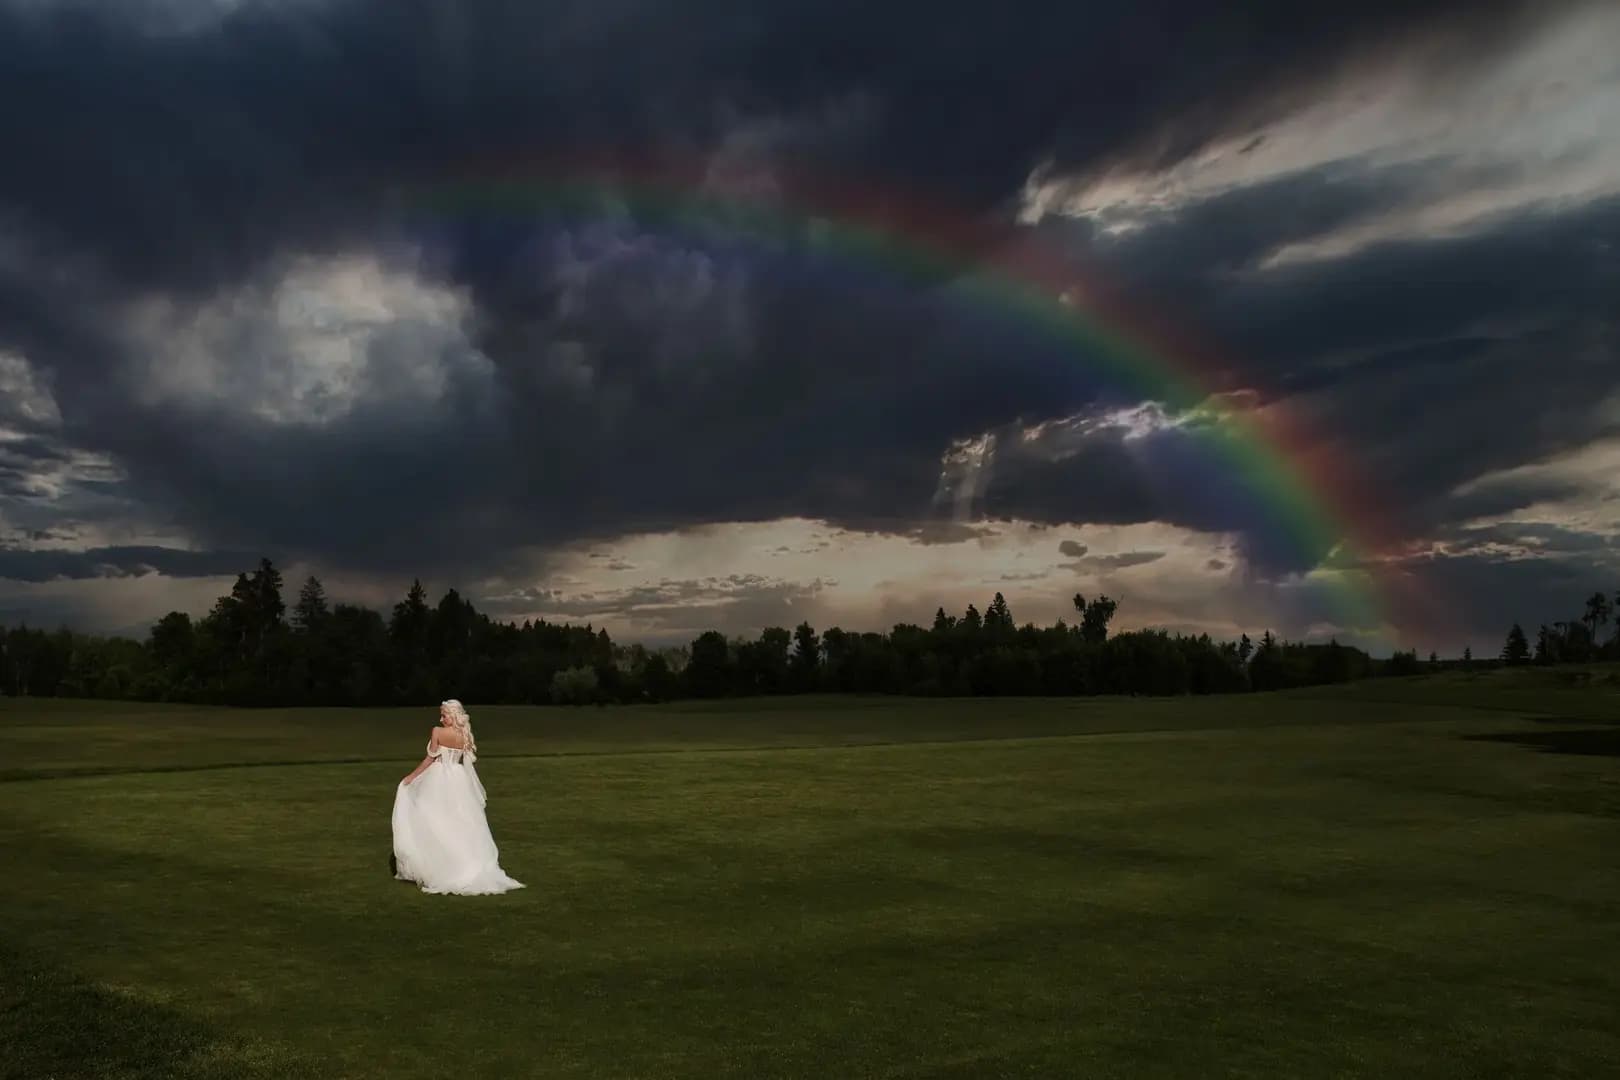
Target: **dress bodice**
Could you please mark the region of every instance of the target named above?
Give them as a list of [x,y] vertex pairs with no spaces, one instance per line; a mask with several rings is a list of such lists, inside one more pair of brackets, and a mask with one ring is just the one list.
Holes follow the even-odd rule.
[[434,758],[439,761],[451,764],[473,764],[476,760],[476,754],[472,751],[434,744],[430,742],[427,748],[427,756]]

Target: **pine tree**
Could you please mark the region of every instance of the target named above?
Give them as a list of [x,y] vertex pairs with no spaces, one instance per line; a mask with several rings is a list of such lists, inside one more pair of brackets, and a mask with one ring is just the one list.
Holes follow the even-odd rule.
[[821,650],[819,638],[813,627],[807,622],[801,622],[794,631],[794,648],[790,664],[790,668],[796,680],[802,688],[814,687],[820,664]]
[[238,657],[250,651],[255,593],[247,573],[239,573],[229,595],[219,597],[206,620],[211,631],[230,653]]
[[282,621],[285,611],[281,593],[283,584],[282,575],[268,558],[261,558],[259,567],[252,576],[251,585],[254,598],[255,619],[258,632],[262,635],[267,634]]
[[[406,598],[394,607],[388,630],[393,643],[394,683],[396,689],[406,700],[425,701],[437,692],[429,651],[431,623],[431,610],[426,601],[426,594],[419,580],[414,580]],[[569,648],[570,658],[577,653],[577,649]]]
[[1607,623],[1611,610],[1608,597],[1603,592],[1596,592],[1586,601],[1586,610],[1582,621],[1590,625],[1591,637],[1594,643],[1598,640],[1601,627]]
[[417,640],[425,631],[427,625],[429,608],[426,602],[426,593],[418,578],[413,584],[403,601],[395,605],[390,626],[390,631],[396,639]]
[[327,619],[330,613],[323,586],[319,580],[312,575],[307,578],[301,589],[297,603],[294,609],[293,622],[297,629],[306,633],[315,629]]
[[1501,655],[1501,659],[1510,664],[1522,664],[1530,658],[1530,650],[1527,638],[1519,624],[1514,622],[1504,644]]

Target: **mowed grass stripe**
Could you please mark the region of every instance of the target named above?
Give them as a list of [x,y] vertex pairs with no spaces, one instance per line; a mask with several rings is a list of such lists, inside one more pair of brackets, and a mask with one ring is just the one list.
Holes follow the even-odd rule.
[[[793,744],[764,744],[539,751],[500,754],[495,760],[516,761],[539,759],[704,754],[815,752],[835,750],[984,743],[1020,743],[1082,739],[1127,738],[1249,730],[1256,724],[1206,727],[1127,728],[1079,732],[1068,734],[999,736],[965,734],[947,738],[923,738],[900,740],[870,740]],[[344,757],[233,761],[199,764],[163,764],[139,767],[91,766],[50,769],[22,769],[0,770],[0,783],[242,769],[318,767],[363,764],[395,763],[404,759],[393,757]],[[1345,721],[1304,721],[1290,726],[1302,728],[1342,725]],[[1388,717],[1364,722],[1377,723],[1412,723],[1409,717]],[[492,757],[479,758],[487,768]],[[1431,717],[1432,722],[1456,717]]]
[[[917,743],[1141,734],[1186,731],[1431,721],[1462,718],[1459,706],[1430,701],[1404,708],[1378,702],[1268,694],[1206,699],[876,699],[776,698],[750,703],[729,701],[592,709],[503,706],[477,709],[476,728],[492,754],[508,758],[625,753],[673,753],[891,745]],[[414,760],[432,720],[431,709],[235,710],[185,706],[168,719],[148,706],[98,702],[80,715],[48,701],[37,712],[15,699],[0,699],[0,728],[13,752],[0,768],[0,782],[220,768],[274,767]],[[288,756],[291,747],[311,752]]]

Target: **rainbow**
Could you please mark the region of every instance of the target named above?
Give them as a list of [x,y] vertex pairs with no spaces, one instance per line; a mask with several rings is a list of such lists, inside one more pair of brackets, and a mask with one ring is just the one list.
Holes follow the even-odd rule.
[[808,169],[791,169],[791,180],[764,192],[717,183],[704,161],[675,162],[620,155],[576,155],[487,164],[405,189],[398,198],[408,218],[498,220],[546,215],[573,220],[599,218],[614,204],[630,209],[643,230],[712,237],[719,228],[728,239],[813,258],[834,258],[924,284],[952,281],[954,297],[1040,331],[1065,346],[1112,388],[1183,414],[1196,410],[1212,452],[1239,477],[1280,535],[1316,568],[1307,578],[1333,598],[1333,623],[1363,640],[1396,644],[1404,629],[1430,628],[1438,606],[1409,571],[1387,555],[1399,549],[1396,536],[1347,454],[1274,402],[1239,407],[1234,365],[1169,327],[1174,320],[1150,317],[1071,256],[1031,243],[1029,234],[946,207],[918,195],[831,180]]

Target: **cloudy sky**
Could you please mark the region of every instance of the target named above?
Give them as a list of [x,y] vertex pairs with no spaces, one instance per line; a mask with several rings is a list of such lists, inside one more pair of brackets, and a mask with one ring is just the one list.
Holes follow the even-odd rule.
[[[1187,0],[964,4],[609,0],[0,0],[0,396],[0,620],[131,631],[173,607],[199,613],[262,553],[346,599],[387,605],[418,575],[435,592],[453,585],[493,614],[587,621],[650,642],[800,622],[878,630],[1005,593],[1019,622],[1068,614],[1074,592],[1119,597],[1121,625],[1331,636],[1381,647],[1494,650],[1508,622],[1566,618],[1593,589],[1620,586],[1620,6],[1610,3],[1250,3],[1237,14]],[[825,191],[857,192],[865,246],[839,242],[857,218]]]

